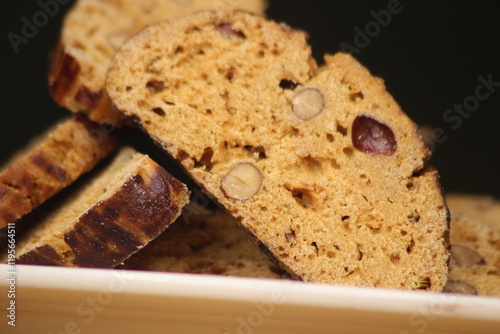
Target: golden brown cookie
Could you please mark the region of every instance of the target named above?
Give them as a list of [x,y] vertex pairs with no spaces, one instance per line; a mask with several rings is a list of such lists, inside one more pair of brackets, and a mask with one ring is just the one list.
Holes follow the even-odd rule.
[[500,202],[499,200],[487,195],[479,195],[467,194],[454,193],[446,195],[446,200],[449,207],[450,211],[456,215],[462,214],[483,222],[488,224],[500,230]]
[[233,217],[219,209],[212,210],[204,209],[192,203],[184,207],[185,213],[161,235],[125,262],[124,269],[178,272],[187,273],[224,275],[250,277],[269,278],[281,278],[282,274],[272,263],[254,244],[250,242],[241,230]]
[[488,296],[500,297],[500,231],[488,224],[471,218],[461,214],[455,214],[451,211],[452,215],[450,240],[451,238],[451,257],[449,278],[444,291],[458,293]]
[[205,12],[149,27],[125,43],[112,62],[107,80],[108,93],[119,111],[132,118],[167,152],[181,163],[196,181],[234,216],[266,253],[293,276],[307,281],[407,289],[441,290],[446,282],[448,251],[447,212],[436,172],[424,164],[429,155],[415,126],[386,91],[382,80],[377,78],[350,56],[345,54],[325,57],[326,65],[318,70],[304,33],[255,15],[241,12]]
[[59,45],[53,54],[49,76],[50,92],[57,103],[75,112],[82,111],[88,114],[91,119],[97,122],[117,125],[121,123],[120,115],[112,111],[104,89],[105,76],[110,62],[116,51],[122,44],[128,38],[150,24],[208,9],[227,10],[238,8],[258,13],[263,13],[267,2],[263,0],[229,1],[225,0],[208,1],[204,0],[139,0],[78,0],[64,20]]

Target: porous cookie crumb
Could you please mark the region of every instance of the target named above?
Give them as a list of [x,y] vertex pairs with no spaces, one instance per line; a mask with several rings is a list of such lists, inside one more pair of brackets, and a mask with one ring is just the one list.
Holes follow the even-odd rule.
[[451,239],[451,254],[450,269],[448,281],[444,291],[458,293],[500,297],[500,232],[489,224],[474,219],[459,213],[457,214],[451,211],[452,215],[450,241]]
[[116,125],[120,125],[123,120],[118,113],[114,112],[104,89],[105,76],[110,62],[118,48],[130,37],[148,25],[204,10],[232,10],[237,8],[263,14],[266,7],[266,1],[262,0],[228,1],[218,1],[196,0],[185,1],[163,0],[78,0],[65,18],[58,47],[53,52],[50,72],[49,76],[50,92],[57,103],[73,111],[82,111],[88,114],[91,119],[97,122]]
[[456,193],[446,194],[446,201],[451,211],[458,215],[462,214],[483,222],[488,224],[497,229],[500,230],[500,201],[492,196]]
[[351,56],[343,54],[325,57],[325,65],[318,70],[306,40],[306,34],[251,14],[240,12],[205,12],[149,27],[125,43],[112,62],[107,80],[107,91],[119,111],[132,118],[167,152],[181,163],[196,181],[235,217],[265,253],[290,274],[305,281],[407,289],[442,290],[447,277],[448,243],[447,213],[436,171],[425,166],[428,154],[415,126],[386,91],[382,80],[374,77]]
[[168,228],[165,232],[139,252],[127,260],[124,265],[124,269],[146,270],[191,273],[266,278],[283,278],[282,274],[257,247],[249,241],[238,226],[236,221],[228,214],[219,209],[213,211],[201,208],[195,204],[191,203],[184,208],[186,214],[179,217],[177,221]]

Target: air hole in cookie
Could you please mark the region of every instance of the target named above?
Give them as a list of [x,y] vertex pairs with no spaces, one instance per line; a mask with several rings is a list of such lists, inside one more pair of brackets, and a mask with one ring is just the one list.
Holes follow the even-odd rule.
[[319,253],[319,247],[318,247],[316,242],[311,242],[311,246],[315,248],[316,254],[317,256]]
[[373,234],[379,234],[381,231],[380,227],[376,227],[368,226],[367,224],[367,226]]
[[177,46],[174,52],[174,54],[179,54],[184,52],[184,48],[181,46]]
[[358,261],[361,261],[363,257],[364,254],[363,253],[360,249],[360,248],[359,244],[356,249],[357,253],[358,253],[357,258]]
[[226,72],[225,77],[229,82],[232,82],[233,79],[235,74],[233,68],[230,69]]
[[133,89],[131,86],[126,86],[126,91],[129,92]]
[[356,92],[354,93],[350,93],[349,96],[349,100],[352,102],[357,102],[363,100],[364,96],[361,92]]
[[407,231],[403,230],[401,230],[400,233],[403,237],[404,236],[408,234]]
[[207,109],[205,110],[206,114],[211,115],[212,114],[212,110],[211,109]]
[[300,130],[299,129],[295,127],[291,127],[289,130],[289,134],[292,136],[298,136],[300,134]]
[[313,206],[313,202],[314,200],[311,191],[307,189],[303,188],[298,188],[290,189],[286,184],[285,187],[288,191],[290,191],[293,197],[299,205],[300,205],[305,208],[310,208]]
[[420,216],[416,211],[407,216],[409,222],[411,223],[415,223],[419,221],[420,220]]
[[408,190],[412,190],[414,186],[414,183],[411,181],[409,181],[406,185],[406,186]]
[[334,258],[335,256],[335,252],[330,251],[329,250],[326,254],[328,258]]
[[400,261],[400,257],[399,253],[392,253],[389,257],[390,261],[394,264],[398,264]]
[[179,159],[181,161],[188,159],[190,157],[188,153],[187,152],[183,150],[179,150],[177,153],[177,159]]
[[328,133],[327,135],[326,133],[326,138],[328,142],[332,143],[334,141],[334,137],[333,135]]
[[348,157],[351,157],[353,154],[353,150],[349,148],[347,148],[347,147],[343,149],[343,153]]
[[143,108],[147,108],[148,106],[147,102],[144,100],[140,100],[138,101],[137,102],[137,106],[142,109]]
[[341,169],[341,167],[337,162],[335,159],[331,159],[331,166],[335,169]]
[[406,251],[409,255],[412,251],[414,246],[415,246],[415,243],[413,239],[414,238],[412,238],[409,245],[407,246]]
[[146,87],[149,91],[152,94],[156,94],[164,90],[165,89],[165,85],[163,81],[157,80],[151,80],[146,83]]
[[162,117],[166,116],[166,115],[165,111],[161,108],[160,107],[156,107],[156,108],[151,109],[151,111],[158,115]]
[[323,170],[323,169],[322,165],[320,161],[310,156],[308,156],[302,159],[304,164],[306,167],[307,171],[311,173],[312,174],[322,174]]
[[342,126],[343,125],[337,124],[336,129],[336,131],[342,135],[343,136],[347,136],[348,132],[347,128]]
[[199,161],[195,161],[194,167],[196,168],[205,167],[206,170],[211,170],[213,166],[212,159],[214,152],[212,148],[210,147],[205,148],[205,149],[203,154]]
[[173,102],[164,100],[163,102],[168,105],[173,106],[176,104]]
[[279,56],[282,52],[283,51],[276,47],[272,49],[271,53],[276,56]]
[[266,151],[264,147],[259,145],[259,146],[246,145],[243,147],[247,152],[251,153],[254,158],[258,160],[266,159],[267,158]]
[[284,89],[293,90],[297,87],[298,83],[295,82],[290,80],[284,79],[280,81],[279,86],[280,88]]

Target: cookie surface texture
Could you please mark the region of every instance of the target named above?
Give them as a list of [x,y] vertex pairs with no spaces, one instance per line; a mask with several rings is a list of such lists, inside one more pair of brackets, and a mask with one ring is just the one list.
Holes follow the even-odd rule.
[[13,160],[4,167],[0,174],[0,228],[20,218],[72,183],[79,177],[90,170],[100,161],[116,148],[120,141],[116,131],[112,133],[103,131],[98,124],[89,121],[85,115],[77,114],[57,124],[55,128],[40,136],[27,148],[17,154]]
[[452,209],[451,230],[450,236],[451,244],[451,258],[449,272],[449,278],[445,287],[445,291],[457,293],[496,297],[500,297],[500,231],[489,224],[469,217],[461,214],[454,214]]
[[90,174],[87,181],[69,189],[66,197],[51,206],[49,210],[45,206],[42,214],[36,218],[36,226],[19,240],[16,253],[16,263],[23,264],[51,265],[85,267],[110,268],[119,264],[159,235],[180,215],[182,208],[189,200],[189,192],[185,186],[147,156],[139,153],[129,147],[124,147],[111,159]]
[[382,80],[376,78],[351,57],[344,54],[325,57],[326,65],[318,69],[312,57],[305,33],[251,14],[240,12],[206,12],[150,27],[124,44],[112,63],[107,80],[108,92],[118,110],[134,119],[163,149],[180,162],[197,182],[233,215],[263,249],[293,276],[306,281],[410,289],[441,290],[446,282],[448,251],[447,213],[436,171],[424,167],[428,154],[414,125],[385,90]]
[[73,111],[82,111],[88,114],[91,119],[97,122],[116,125],[120,125],[123,121],[117,113],[112,110],[104,89],[105,76],[110,62],[118,48],[131,36],[135,34],[148,25],[177,17],[183,16],[203,10],[229,10],[235,7],[257,13],[263,13],[266,7],[266,2],[262,0],[230,1],[181,0],[79,0],[65,17],[58,46],[53,53],[49,77],[50,90],[55,102]]

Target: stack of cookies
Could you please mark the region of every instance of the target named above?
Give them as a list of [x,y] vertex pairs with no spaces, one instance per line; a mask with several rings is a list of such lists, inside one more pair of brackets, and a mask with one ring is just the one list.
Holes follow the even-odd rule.
[[[210,8],[211,3],[194,1],[189,5],[172,1],[108,1],[80,0],[66,17],[49,76],[50,90],[56,102],[77,113],[4,170],[0,178],[1,223],[30,224],[16,253],[18,263],[115,268],[294,279],[312,282],[386,288],[498,295],[498,229],[479,217],[467,218],[458,209],[452,208],[451,251],[448,209],[439,182],[438,172],[428,163],[430,155],[416,127],[386,90],[383,82],[348,54],[324,55],[324,65],[317,65],[304,32],[262,17],[266,3],[257,0],[241,3],[242,8]],[[130,146],[130,130],[139,129],[186,172],[197,187],[189,189],[169,173],[170,165],[161,166],[145,154]],[[203,191],[216,206],[188,203],[190,191],[197,193]],[[48,199],[60,191],[68,196]],[[63,130],[76,124],[83,130]]]

